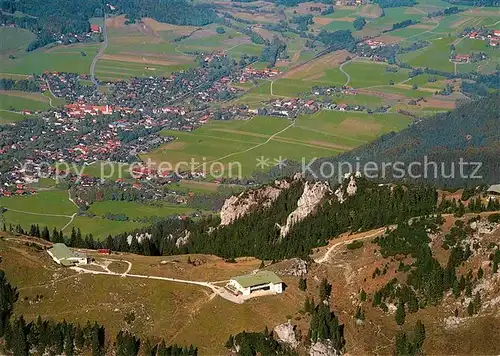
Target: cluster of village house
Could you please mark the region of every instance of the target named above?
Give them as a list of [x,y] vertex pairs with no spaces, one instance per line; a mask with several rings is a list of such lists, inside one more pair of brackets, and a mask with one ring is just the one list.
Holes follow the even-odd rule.
[[[159,170],[143,165],[136,164],[132,166],[126,166],[121,172],[124,178],[116,178],[106,181],[100,178],[91,176],[84,173],[80,174],[75,172],[65,171],[63,166],[59,167],[43,165],[28,159],[22,167],[16,167],[2,177],[4,182],[0,187],[0,196],[30,195],[36,194],[36,190],[32,188],[33,184],[38,182],[40,177],[49,178],[59,181],[63,180],[70,184],[75,191],[74,200],[78,205],[83,206],[88,204],[79,198],[78,191],[84,191],[89,188],[105,185],[108,187],[111,185],[115,188],[121,191],[133,190],[138,191],[148,200],[163,199],[168,196],[173,203],[186,203],[186,195],[163,189],[164,185],[176,182],[182,179],[200,179],[205,178],[205,174],[202,170],[195,171],[177,172],[166,170]],[[131,181],[128,177],[134,178]]]
[[257,69],[247,65],[240,75],[238,79],[240,83],[245,83],[253,80],[260,79],[269,79],[274,78],[280,74],[280,72],[278,69],[274,68]]
[[260,115],[280,117],[291,118],[295,118],[301,115],[311,114],[321,110],[355,111],[361,111],[365,110],[365,106],[358,105],[340,104],[324,102],[311,99],[293,98],[295,99],[278,99],[265,102],[265,106],[257,109],[248,108],[248,112],[254,115]]
[[[500,30],[490,30],[482,28],[477,30],[466,31],[461,35],[464,37],[477,40],[488,41],[489,46],[494,47],[500,47]],[[453,56],[453,61],[463,63],[470,63],[474,55],[469,53],[465,54],[455,53],[454,58]]]
[[41,76],[40,85],[41,91],[50,90],[56,97],[65,99],[69,103],[80,102],[93,103],[95,104],[104,103],[104,96],[101,92],[97,91],[93,85],[82,85],[80,80],[88,80],[88,76],[85,74],[81,74],[61,72],[44,72]]
[[[96,40],[92,36],[99,35],[102,31],[101,26],[95,25],[90,25],[90,31],[86,33],[77,33],[57,34],[53,34],[57,39],[55,42],[59,44],[63,44],[67,45],[69,44],[90,42]],[[14,28],[19,27],[13,23],[0,23],[0,27],[10,27]]]
[[364,5],[369,3],[369,0],[338,0],[334,3],[338,6],[353,6]]

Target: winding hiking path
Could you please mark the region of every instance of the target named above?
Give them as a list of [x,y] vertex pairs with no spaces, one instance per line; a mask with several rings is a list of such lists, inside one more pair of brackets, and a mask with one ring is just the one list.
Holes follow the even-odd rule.
[[349,238],[342,241],[336,243],[329,247],[325,254],[322,257],[314,259],[315,263],[321,264],[330,260],[330,257],[333,251],[340,246],[342,246],[352,242],[355,240],[362,240],[372,238],[378,236],[382,234],[386,231],[386,227],[375,230],[375,231],[363,236],[359,236],[363,234],[357,234],[349,236]]
[[343,69],[344,65],[345,65],[353,61],[356,57],[353,58],[341,64],[339,68],[341,72],[345,75],[346,75],[347,79],[344,85],[345,86],[346,86],[350,83],[351,79],[351,78],[348,72],[347,72]]
[[87,269],[83,267],[77,266],[71,267],[69,268],[79,273],[84,273],[98,275],[118,276],[124,278],[128,277],[135,278],[159,280],[171,282],[195,285],[205,287],[211,289],[214,294],[218,295],[227,300],[237,304],[242,304],[245,299],[243,298],[239,298],[228,291],[223,287],[216,286],[215,283],[220,283],[221,281],[212,282],[188,280],[166,277],[155,276],[147,275],[131,274],[128,272],[132,269],[132,264],[130,261],[122,260],[110,260],[115,261],[124,262],[128,263],[128,267],[126,271],[122,273],[113,272],[108,269],[105,271],[99,271]]
[[45,81],[48,89],[49,94],[53,97],[48,96],[50,97],[45,96],[45,91],[42,95],[49,99],[49,106],[53,108],[55,108],[57,107],[53,105],[52,101],[52,97],[55,98],[56,98],[55,94],[52,91],[49,83],[46,79]]
[[98,89],[100,84],[99,83],[95,76],[95,68],[98,61],[103,55],[105,51],[108,46],[108,40],[106,24],[106,16],[104,16],[104,20],[102,30],[103,28],[103,35],[104,39],[103,44],[94,58],[91,64],[90,71],[91,76],[91,80],[96,87],[96,89]]
[[30,215],[42,216],[55,217],[61,217],[70,218],[73,216],[71,215],[56,214],[52,214],[38,213],[25,211],[21,210],[13,209],[7,207],[7,211],[9,211],[27,214]]
[[204,165],[209,164],[214,162],[218,162],[233,156],[246,153],[251,151],[268,143],[275,137],[280,134],[284,132],[295,125],[295,119],[290,125],[279,131],[270,136],[265,142],[260,143],[245,150],[237,152],[232,153],[225,156],[223,156],[208,162],[205,162],[195,167],[194,169],[197,169]]

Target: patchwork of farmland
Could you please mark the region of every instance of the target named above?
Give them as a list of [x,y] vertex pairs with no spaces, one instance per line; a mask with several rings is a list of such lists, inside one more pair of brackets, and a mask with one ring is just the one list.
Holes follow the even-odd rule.
[[179,165],[186,170],[193,159],[194,166],[209,171],[211,164],[215,174],[225,175],[236,174],[241,165],[241,175],[247,176],[260,167],[256,166],[261,157],[269,159],[268,164],[259,168],[267,170],[276,163],[275,159],[289,159],[299,161],[316,157],[333,156],[367,142],[389,131],[397,131],[407,126],[409,119],[398,114],[369,115],[364,113],[353,113],[324,111],[301,117],[294,122],[286,119],[258,116],[246,121],[213,122],[193,132],[164,132],[164,134],[178,136],[177,140],[141,157],[155,164]]

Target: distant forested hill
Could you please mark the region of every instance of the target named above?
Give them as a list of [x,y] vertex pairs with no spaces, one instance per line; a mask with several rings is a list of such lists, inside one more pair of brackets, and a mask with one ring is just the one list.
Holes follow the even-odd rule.
[[[38,0],[2,0],[0,3],[1,9],[7,13],[1,15],[2,22],[9,23],[14,23],[18,26],[29,30],[37,34],[37,39],[29,45],[28,50],[32,50],[52,42],[58,39],[59,35],[73,33],[87,33],[90,29],[89,18],[96,16],[103,17],[103,5],[101,0],[46,0],[42,1]],[[27,16],[12,16],[7,14],[14,14],[17,10]]]
[[122,12],[126,14],[129,19],[139,19],[143,17],[151,17],[159,21],[179,25],[183,25],[202,26],[214,22],[216,18],[216,14],[211,5],[194,5],[184,0],[114,0],[109,2],[113,4]]
[[[319,166],[325,162],[335,163],[334,167],[339,162],[376,162],[380,170],[382,162],[404,162],[404,167],[408,168],[409,164],[416,161],[423,163],[426,156],[428,162],[438,162],[438,173],[435,177],[433,166],[429,166],[427,177],[423,176],[423,168],[416,164],[412,168],[413,173],[422,175],[414,180],[434,183],[440,186],[470,186],[488,183],[500,183],[500,93],[495,93],[481,99],[464,104],[458,108],[447,113],[438,114],[431,118],[423,120],[398,133],[390,133],[375,141],[350,152],[334,158],[327,158],[319,160],[313,165],[313,171],[319,172]],[[482,180],[470,179],[474,169],[473,165],[464,166],[462,173],[459,167],[460,158],[467,162],[482,162],[482,168],[477,174],[482,175]],[[387,176],[390,180],[394,180],[395,172],[389,168]],[[452,169],[455,173],[454,177],[443,177],[441,170],[441,164],[445,167],[443,176],[449,176]],[[403,177],[408,178],[408,174]]]
[[379,4],[380,7],[385,8],[395,7],[414,6],[417,2],[414,0],[375,0],[372,2]]
[[500,0],[444,0],[452,4],[460,5],[475,6],[500,6]]
[[[28,51],[47,45],[60,39],[60,35],[88,33],[90,29],[89,18],[94,17],[103,17],[106,4],[114,5],[121,12],[126,14],[129,20],[133,21],[142,17],[151,17],[159,21],[179,25],[185,25],[202,26],[213,22],[216,18],[215,12],[210,5],[193,5],[185,0],[111,0],[107,3],[100,0],[11,0],[1,0],[0,5],[0,23],[14,23],[19,27],[27,29],[37,34],[37,39],[29,45]],[[16,11],[20,12],[27,16],[13,16]]]

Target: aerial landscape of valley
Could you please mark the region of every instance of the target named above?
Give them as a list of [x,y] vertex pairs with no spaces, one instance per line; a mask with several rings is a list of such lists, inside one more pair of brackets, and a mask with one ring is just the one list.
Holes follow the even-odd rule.
[[207,355],[498,355],[500,351],[500,2],[496,0],[86,0],[2,0],[0,18],[0,355],[115,355],[126,356]]

